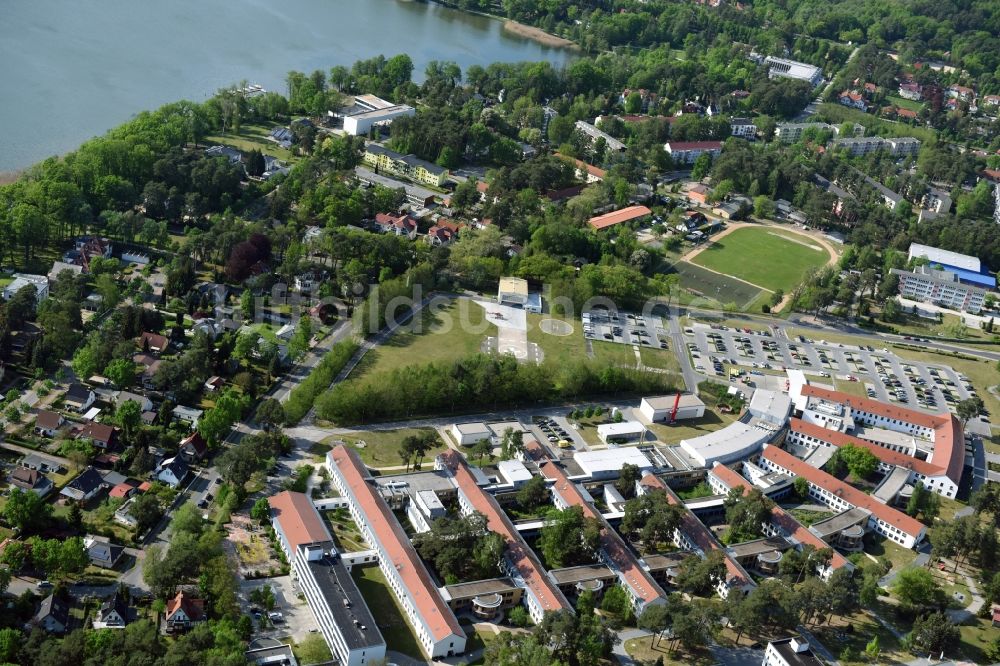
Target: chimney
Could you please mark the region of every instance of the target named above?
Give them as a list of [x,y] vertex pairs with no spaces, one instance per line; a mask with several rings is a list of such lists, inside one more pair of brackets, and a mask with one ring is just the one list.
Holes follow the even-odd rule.
[[800,637],[793,637],[790,644],[794,652],[798,653],[802,653],[808,651],[810,646],[808,642]]

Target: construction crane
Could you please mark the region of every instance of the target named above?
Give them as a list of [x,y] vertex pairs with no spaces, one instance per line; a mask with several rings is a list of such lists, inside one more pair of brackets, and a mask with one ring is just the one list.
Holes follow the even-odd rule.
[[674,404],[670,414],[669,424],[673,425],[676,421],[676,417],[679,407],[679,403],[681,398],[681,394],[679,391],[676,395]]

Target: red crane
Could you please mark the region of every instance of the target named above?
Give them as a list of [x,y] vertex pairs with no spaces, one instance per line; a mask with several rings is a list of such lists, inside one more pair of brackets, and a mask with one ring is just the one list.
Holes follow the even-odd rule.
[[675,398],[675,400],[670,416],[669,422],[671,425],[675,423],[681,397],[681,393],[679,391]]

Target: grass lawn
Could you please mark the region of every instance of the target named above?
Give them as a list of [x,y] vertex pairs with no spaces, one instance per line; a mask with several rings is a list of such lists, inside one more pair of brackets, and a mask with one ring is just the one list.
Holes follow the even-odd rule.
[[718,430],[733,422],[737,415],[733,414],[723,414],[714,408],[706,406],[703,418],[679,421],[674,425],[668,425],[660,423],[651,424],[649,428],[654,432],[659,440],[669,444],[678,444],[681,440],[707,434]]
[[984,653],[985,648],[998,637],[998,632],[988,619],[972,618],[966,623],[960,626],[961,638],[960,647],[961,657],[976,663],[988,663]]
[[[388,467],[404,465],[400,452],[403,439],[410,435],[425,434],[433,430],[425,428],[411,428],[407,429],[359,432],[355,435],[336,435],[324,440],[324,444],[332,445],[335,441],[339,440],[356,449],[364,462],[373,467]],[[425,454],[424,459],[425,464],[447,448],[439,439],[439,445]]]
[[655,639],[651,637],[641,637],[625,641],[624,648],[626,653],[639,663],[646,664],[651,664],[662,658],[662,663],[666,666],[706,666],[715,662],[710,652],[706,649],[693,653],[689,653],[678,647],[675,651],[671,652],[672,640],[660,639],[654,648],[653,644]]
[[329,527],[338,548],[345,552],[355,552],[369,549],[370,547],[345,508],[332,511],[324,511],[322,514]]
[[[546,363],[562,364],[578,360],[586,356],[585,342],[582,331],[582,322],[576,319],[529,313],[527,313],[527,337],[529,342],[537,344],[541,349]],[[573,333],[565,336],[560,336],[544,333],[539,327],[541,320],[550,318],[562,321],[573,327]]]
[[737,278],[772,291],[782,290],[789,291],[797,285],[808,269],[824,265],[829,257],[825,250],[805,237],[795,236],[770,228],[758,228],[748,227],[738,229],[712,245],[693,259],[693,263]]
[[384,343],[370,350],[351,375],[352,379],[391,371],[403,366],[421,363],[452,360],[480,352],[482,343],[487,336],[497,337],[496,325],[487,321],[483,308],[469,299],[454,299],[440,298],[422,310],[419,324],[414,331],[399,331]]
[[239,133],[230,133],[205,137],[204,142],[210,144],[222,144],[232,146],[242,151],[249,151],[257,148],[263,153],[271,155],[285,162],[295,160],[292,152],[267,139],[273,128],[278,125],[245,124],[241,126]]
[[899,545],[884,537],[868,532],[864,537],[864,552],[877,558],[886,557],[892,563],[892,570],[897,572],[909,566],[916,557],[916,553]]
[[376,622],[389,649],[403,653],[420,661],[425,660],[420,645],[390,589],[384,576],[378,566],[355,566],[352,571],[352,575]]
[[[861,397],[865,398],[867,395],[863,382],[859,381],[857,382],[845,381],[847,380],[834,379],[833,382],[836,390]],[[822,383],[824,379],[820,379],[819,382]]]
[[[846,647],[850,647],[855,654],[863,655],[866,646],[873,636],[878,636],[881,653],[879,663],[900,663],[913,659],[913,655],[903,651],[896,637],[873,617],[862,611],[845,618],[837,616],[832,618],[829,623],[810,627],[810,631],[835,655],[839,655]],[[848,623],[853,627],[853,632],[846,631]],[[845,662],[840,663],[868,663],[866,662]]]
[[[672,270],[680,277],[680,286],[695,298],[681,299],[689,304],[700,299],[707,299],[718,304],[734,303],[737,309],[749,310],[756,304],[759,311],[759,304],[765,301],[760,297],[770,294],[755,286],[741,280],[733,279],[727,275],[719,275],[687,261],[679,261],[673,265]],[[696,259],[704,257],[706,253],[702,253]]]
[[831,512],[818,511],[814,511],[806,509],[797,508],[785,509],[790,514],[805,527],[810,527],[813,523],[830,518],[835,514]]
[[923,105],[921,102],[907,99],[897,96],[893,96],[887,96],[887,100],[891,102],[895,106],[913,111],[918,112],[922,109]]

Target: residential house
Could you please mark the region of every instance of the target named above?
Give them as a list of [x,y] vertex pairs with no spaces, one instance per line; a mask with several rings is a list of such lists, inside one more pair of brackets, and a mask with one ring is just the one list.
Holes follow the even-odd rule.
[[898,88],[898,94],[900,98],[916,101],[921,101],[923,98],[922,87],[917,82],[902,82]]
[[202,437],[199,432],[195,431],[180,441],[179,450],[182,456],[189,461],[196,461],[202,459],[207,452],[208,448],[207,443]]
[[113,517],[114,521],[125,526],[133,529],[138,526],[138,521],[131,514],[131,510],[134,499],[134,497],[125,501],[115,512]]
[[92,421],[85,424],[76,435],[76,439],[83,439],[88,440],[96,447],[107,450],[115,447],[115,441],[116,431],[113,426]]
[[81,304],[81,308],[85,311],[90,312],[98,312],[102,309],[104,297],[99,293],[93,292],[86,296]]
[[62,262],[81,266],[84,273],[89,273],[91,260],[95,258],[110,259],[112,255],[112,246],[109,239],[89,236],[82,236],[75,239],[74,248],[63,254]]
[[204,151],[206,157],[213,158],[224,158],[228,160],[230,164],[239,164],[243,162],[243,156],[242,152],[230,146],[218,145],[209,148]]
[[78,265],[67,263],[62,261],[56,260],[47,275],[48,280],[51,282],[55,282],[63,271],[68,271],[75,276],[81,275],[83,271],[83,267]]
[[299,293],[307,295],[311,294],[321,286],[328,278],[328,273],[322,269],[314,268],[310,268],[294,276],[293,281],[293,290]]
[[131,401],[136,402],[139,406],[141,411],[148,411],[153,409],[153,403],[148,397],[127,391],[118,391],[113,394],[113,401],[117,409],[121,407],[126,402]]
[[[400,213],[396,215],[385,213],[378,213],[375,217],[375,226],[383,233],[391,233],[398,236],[403,236],[413,239],[416,237],[417,227],[417,220],[406,213]],[[485,182],[480,184],[485,186]]]
[[128,601],[125,593],[121,590],[117,590],[109,599],[103,602],[93,621],[93,629],[117,629],[124,628],[128,622],[130,610]]
[[92,467],[87,467],[85,470],[73,479],[61,490],[60,495],[79,502],[84,502],[89,500],[98,494],[106,484],[100,473]]
[[752,120],[745,118],[733,118],[730,120],[731,134],[733,136],[743,138],[751,141],[755,140],[758,130],[758,128]]
[[54,487],[52,482],[41,472],[37,470],[32,470],[22,467],[17,467],[9,474],[9,479],[11,484],[23,490],[34,492],[41,497],[45,497]]
[[63,405],[67,408],[79,413],[85,412],[93,405],[96,400],[96,395],[92,390],[82,384],[76,383],[72,383],[68,388],[63,397]]
[[19,291],[23,288],[30,286],[36,290],[37,301],[39,302],[47,298],[49,290],[49,284],[47,276],[19,273],[15,273],[11,282],[3,288],[2,297],[4,301],[8,301]]
[[640,113],[648,113],[651,104],[654,105],[659,102],[659,97],[655,92],[651,92],[645,89],[632,90],[627,88],[622,91],[619,98],[619,102],[624,105],[632,93],[638,93],[641,104]]
[[1000,95],[986,95],[981,98],[981,105],[984,107],[1000,106]]
[[972,89],[964,86],[956,85],[952,85],[946,90],[949,97],[963,101],[973,101],[976,92]]
[[198,422],[204,412],[202,410],[181,405],[179,405],[173,408],[172,413],[175,420],[181,422],[188,423],[192,429],[197,428]]
[[374,168],[377,173],[386,173],[411,179],[415,182],[434,187],[442,187],[447,179],[449,173],[448,170],[412,155],[402,155],[375,143],[371,143],[366,146],[366,151],[362,158],[364,163]]
[[555,156],[572,163],[576,169],[575,174],[577,178],[588,183],[599,182],[603,180],[606,175],[606,171],[581,160],[574,158],[565,156],[559,153],[555,153]]
[[188,630],[194,625],[205,620],[204,600],[193,598],[187,595],[183,591],[179,591],[176,596],[167,603],[165,617],[166,628],[169,633]]
[[141,385],[147,390],[155,388],[154,378],[163,362],[148,353],[140,353],[133,356],[133,361],[136,365],[141,366],[140,381]]
[[215,392],[221,389],[225,384],[225,380],[218,376],[213,376],[204,382],[204,386],[205,390],[209,392]]
[[692,187],[687,191],[686,196],[691,202],[706,205],[710,192],[709,188],[704,185],[699,183]]
[[175,456],[162,461],[156,471],[156,479],[162,482],[173,488],[178,488],[188,475],[189,469],[187,465],[181,457]]
[[295,141],[295,137],[291,130],[287,127],[276,127],[271,132],[268,138],[277,143],[283,148],[290,149]]
[[868,112],[868,105],[862,94],[856,91],[845,91],[847,90],[841,92],[838,98],[838,103],[845,106]]
[[41,471],[42,473],[49,472],[60,473],[63,469],[61,465],[37,454],[33,453],[24,456],[20,461],[20,466],[29,469]]
[[156,333],[148,332],[143,332],[137,340],[137,347],[144,352],[158,355],[168,350],[169,340],[164,336]]
[[47,632],[59,634],[64,633],[68,629],[70,620],[68,603],[58,598],[54,594],[47,597],[42,601],[38,611],[33,618],[32,623]]
[[54,437],[59,428],[66,422],[60,413],[46,410],[42,410],[37,415],[34,430],[36,434],[46,437]]
[[114,568],[123,555],[125,550],[123,546],[115,544],[105,537],[91,535],[87,535],[84,540],[84,546],[90,559],[91,564],[106,569],[110,569]]

